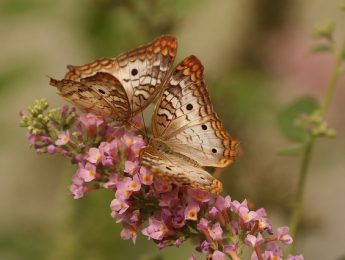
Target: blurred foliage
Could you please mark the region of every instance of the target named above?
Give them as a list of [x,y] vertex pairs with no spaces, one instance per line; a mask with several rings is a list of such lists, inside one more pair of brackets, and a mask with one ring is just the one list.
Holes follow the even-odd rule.
[[278,115],[277,120],[278,125],[280,130],[288,139],[299,142],[303,142],[309,139],[310,135],[307,130],[296,125],[296,119],[302,114],[309,114],[313,112],[318,107],[317,103],[313,98],[309,97],[301,97],[294,101],[283,109]]
[[127,49],[130,43],[136,43],[150,41],[157,36],[170,33],[174,30],[185,13],[192,7],[195,0],[181,1],[167,0],[132,1],[122,0],[98,0],[96,1],[90,1],[86,2],[87,8],[83,9],[84,13],[82,19],[81,30],[84,31],[85,38],[95,55],[100,56],[105,56],[111,53],[117,54]]
[[34,66],[35,65],[27,66],[23,65],[25,64],[21,64],[19,65],[10,67],[3,71],[0,71],[0,94],[2,94],[7,90],[17,83],[23,81],[24,78],[29,76],[33,70]]
[[54,6],[54,1],[40,0],[29,0],[31,1],[25,0],[2,0],[0,3],[0,13],[5,16],[22,14],[27,12],[34,11],[45,10],[52,7],[53,4]]

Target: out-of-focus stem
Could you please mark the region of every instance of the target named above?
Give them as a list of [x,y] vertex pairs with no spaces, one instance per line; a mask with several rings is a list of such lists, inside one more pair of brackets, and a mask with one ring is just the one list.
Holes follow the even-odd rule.
[[300,170],[298,183],[297,190],[293,206],[293,211],[291,216],[290,225],[290,233],[294,240],[294,242],[289,248],[289,253],[295,252],[294,251],[294,247],[296,244],[296,239],[298,234],[302,208],[304,193],[305,184],[310,160],[313,147],[315,142],[315,138],[312,138],[308,144],[304,153]]
[[345,45],[345,40],[344,42],[341,49],[340,50],[336,55],[336,61],[333,72],[327,86],[321,105],[320,110],[322,118],[323,116],[324,118],[328,110],[331,99],[332,98],[337,81],[341,75],[342,71],[342,64],[344,59]]
[[[299,231],[299,226],[301,217],[303,200],[306,180],[312,152],[317,136],[311,136],[311,138],[308,142],[305,150],[303,155],[302,162],[299,174],[299,179],[295,199],[293,205],[293,210],[291,214],[290,225],[291,230],[290,234],[293,236],[294,242],[288,249],[288,253],[293,253],[295,248],[297,238]],[[332,97],[338,80],[341,75],[342,71],[342,66],[344,59],[345,45],[345,41],[341,48],[336,54],[336,60],[333,71],[330,78],[326,88],[324,96],[320,108],[320,115],[323,121],[327,113],[330,103]]]

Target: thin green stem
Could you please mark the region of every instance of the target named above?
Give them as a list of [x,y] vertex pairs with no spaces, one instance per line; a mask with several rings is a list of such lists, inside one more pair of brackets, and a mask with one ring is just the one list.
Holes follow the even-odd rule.
[[293,206],[293,210],[290,221],[290,233],[294,239],[294,243],[290,246],[288,250],[290,254],[291,253],[294,252],[294,247],[296,244],[297,235],[299,230],[299,226],[301,217],[303,200],[304,196],[304,192],[307,175],[310,160],[313,147],[316,139],[312,138],[307,145],[304,153],[300,170],[299,175],[299,179],[296,193]]
[[342,68],[343,58],[345,50],[345,40],[343,45],[341,49],[340,50],[336,55],[336,62],[334,66],[334,69],[332,73],[326,89],[325,94],[322,101],[320,110],[322,118],[323,116],[324,118],[328,110],[331,99],[333,95],[336,84],[342,72]]
[[[300,220],[301,220],[303,199],[308,170],[311,158],[312,151],[317,137],[311,135],[311,138],[308,142],[305,150],[303,156],[301,166],[299,173],[299,178],[296,195],[293,204],[293,210],[291,214],[290,225],[291,230],[291,234],[295,241],[288,249],[288,253],[293,253],[295,248],[297,237],[298,237]],[[345,46],[345,40],[344,43],[339,51],[336,55],[336,60],[332,74],[326,88],[325,94],[320,107],[320,114],[323,120],[326,115],[329,108],[330,102],[332,97],[339,78],[341,74],[342,70],[342,65],[344,60]]]

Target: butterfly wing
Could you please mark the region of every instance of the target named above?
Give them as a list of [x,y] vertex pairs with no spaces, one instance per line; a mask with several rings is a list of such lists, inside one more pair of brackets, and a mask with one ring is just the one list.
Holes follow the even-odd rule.
[[95,75],[81,79],[81,81],[77,81],[65,79],[61,80],[50,79],[50,85],[57,87],[61,96],[81,109],[86,112],[91,112],[99,116],[110,117],[116,121],[123,122],[129,119],[130,115],[130,105],[125,91],[121,83],[113,76],[109,74],[101,72],[95,73]]
[[221,182],[217,180],[213,177],[206,171],[199,167],[194,166],[189,162],[181,158],[176,155],[171,154],[167,154],[158,150],[151,146],[142,149],[140,156],[142,165],[145,166],[159,178],[178,184],[178,185],[190,187],[207,191],[217,195],[222,191],[222,186]]
[[189,56],[182,61],[175,69],[168,81],[165,89],[156,105],[152,120],[153,136],[161,140],[169,146],[173,151],[184,155],[196,161],[202,166],[224,167],[235,159],[237,142],[228,135],[214,111],[203,79],[203,67],[199,60],[194,56]]
[[177,46],[177,42],[175,38],[171,36],[161,36],[152,42],[125,53],[113,59],[101,59],[82,66],[68,66],[69,72],[66,74],[65,79],[72,80],[78,80],[85,77],[91,76],[98,72],[106,72],[116,77],[123,85],[128,97],[133,115],[141,111],[149,105],[159,91],[160,87],[167,77],[169,73],[176,54]]

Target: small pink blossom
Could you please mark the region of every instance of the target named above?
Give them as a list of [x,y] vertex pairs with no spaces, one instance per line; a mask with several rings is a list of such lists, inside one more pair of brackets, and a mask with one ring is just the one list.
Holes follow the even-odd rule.
[[291,244],[293,241],[292,237],[288,234],[289,230],[289,228],[287,227],[279,227],[277,230],[277,234],[278,240],[279,240],[285,244]]
[[245,244],[249,246],[254,248],[254,247],[263,243],[264,241],[263,237],[262,236],[260,232],[257,236],[257,237],[253,235],[249,234],[246,236],[245,240]]
[[222,210],[227,209],[231,207],[231,200],[230,196],[226,196],[225,198],[221,196],[218,196],[216,200],[215,207],[220,211],[224,211]]
[[155,178],[153,183],[156,190],[156,192],[160,193],[169,192],[172,190],[172,186],[171,183],[168,182],[163,180],[157,179]]
[[137,172],[139,168],[139,164],[138,161],[127,161],[129,160],[125,161],[125,165],[124,172],[128,173],[132,175]]
[[242,219],[245,222],[243,223],[247,223],[251,221],[256,218],[257,214],[257,213],[253,211],[249,211],[248,208],[242,207],[240,207],[239,210],[239,215]]
[[151,185],[153,182],[153,174],[144,167],[140,167],[139,174],[140,180],[142,184],[147,185]]
[[165,224],[165,223],[156,219],[150,219],[149,222],[149,226],[146,228],[142,230],[142,233],[150,238],[157,240],[162,240],[169,232],[169,230]]
[[223,231],[219,223],[218,222],[216,223],[212,226],[213,227],[209,229],[209,233],[212,239],[216,241],[221,241],[222,239]]
[[78,174],[82,180],[83,179],[85,182],[89,182],[95,179],[96,177],[96,166],[92,164],[87,162],[85,165],[86,166],[80,166],[78,170]]
[[114,211],[119,214],[123,214],[129,207],[129,206],[125,201],[117,199],[116,197],[115,199],[113,199],[110,205],[110,206],[112,210],[113,211]]
[[133,243],[135,244],[137,236],[137,230],[134,226],[126,224],[123,228],[120,234],[120,235],[123,240],[127,240],[132,239]]
[[55,146],[51,144],[52,145],[48,145],[47,150],[48,153],[51,154],[55,153],[56,149],[57,151],[56,147],[57,146]]
[[55,142],[55,144],[59,146],[66,145],[70,140],[70,136],[69,131],[62,131],[58,133],[58,138]]
[[102,155],[99,149],[93,147],[89,149],[87,160],[91,163],[96,164],[98,164],[101,159]]
[[212,260],[225,260],[225,254],[222,252],[218,250],[217,250],[213,252],[212,256]]
[[198,213],[200,209],[200,208],[199,204],[193,201],[189,203],[185,210],[185,219],[188,220],[192,220],[196,221],[198,218]]
[[210,201],[211,198],[209,193],[205,191],[196,189],[188,189],[187,194],[188,194],[188,198],[192,198],[196,201],[200,203],[202,203]]

